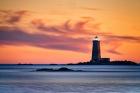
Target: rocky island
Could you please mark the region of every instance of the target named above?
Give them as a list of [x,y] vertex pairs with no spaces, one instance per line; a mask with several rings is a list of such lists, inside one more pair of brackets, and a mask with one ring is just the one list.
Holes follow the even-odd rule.
[[47,68],[43,68],[35,70],[38,72],[78,72],[83,70],[74,70],[64,67],[57,69]]

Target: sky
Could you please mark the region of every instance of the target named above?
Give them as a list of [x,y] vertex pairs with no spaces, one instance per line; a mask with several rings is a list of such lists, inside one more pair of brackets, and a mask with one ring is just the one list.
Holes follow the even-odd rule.
[[19,63],[46,64],[62,63],[60,64],[68,63],[74,63],[88,61],[91,59],[92,43],[93,38],[97,35],[100,39],[101,43],[101,57],[108,57],[112,60],[129,60],[133,61],[140,62],[140,4],[140,0],[0,0],[0,64]]

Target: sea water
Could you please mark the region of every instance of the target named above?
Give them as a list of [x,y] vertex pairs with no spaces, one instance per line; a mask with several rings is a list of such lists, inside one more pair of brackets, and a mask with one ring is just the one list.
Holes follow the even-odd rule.
[[[52,65],[0,65],[0,93],[140,93],[140,66],[121,66],[101,65]],[[66,67],[75,70],[82,70],[87,72],[37,72],[34,70],[41,68],[59,68],[61,67]]]

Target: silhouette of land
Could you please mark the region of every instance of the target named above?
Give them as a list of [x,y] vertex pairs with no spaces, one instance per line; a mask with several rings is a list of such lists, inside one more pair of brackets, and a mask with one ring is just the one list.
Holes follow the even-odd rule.
[[66,65],[140,65],[140,64],[136,63],[137,62],[130,61],[124,60],[126,61],[118,61],[104,62],[89,62],[91,61],[87,62],[80,62],[75,64],[71,63]]

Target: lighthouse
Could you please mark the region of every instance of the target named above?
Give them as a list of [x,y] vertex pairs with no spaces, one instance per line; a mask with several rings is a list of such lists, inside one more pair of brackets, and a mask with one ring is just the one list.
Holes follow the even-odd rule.
[[101,57],[100,44],[100,39],[96,36],[93,40],[92,53],[91,63],[92,62],[100,62]]
[[98,64],[108,64],[110,62],[110,58],[101,58],[101,54],[100,45],[100,40],[97,36],[93,39],[92,44],[92,51],[91,62],[90,60],[91,64],[95,64],[93,63]]

